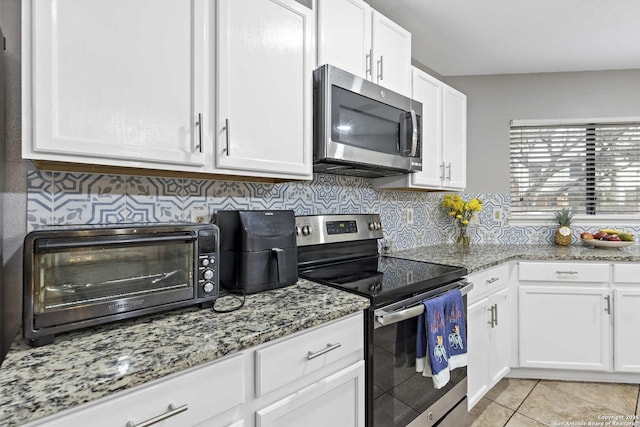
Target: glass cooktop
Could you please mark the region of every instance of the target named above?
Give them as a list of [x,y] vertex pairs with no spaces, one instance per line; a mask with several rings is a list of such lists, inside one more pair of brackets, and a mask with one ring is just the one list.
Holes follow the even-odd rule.
[[307,268],[299,271],[300,276],[316,282],[332,286],[370,298],[374,307],[397,301],[444,285],[460,279],[466,274],[466,269],[453,266],[376,255],[374,256],[320,266]]

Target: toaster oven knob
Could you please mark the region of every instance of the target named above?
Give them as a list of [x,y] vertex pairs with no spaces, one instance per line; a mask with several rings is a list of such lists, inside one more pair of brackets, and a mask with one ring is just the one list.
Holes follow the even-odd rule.
[[208,293],[212,291],[214,288],[214,287],[213,283],[209,282],[206,282],[203,287],[203,290]]
[[204,271],[203,276],[205,280],[209,280],[213,278],[214,274],[214,272],[210,269],[208,269]]

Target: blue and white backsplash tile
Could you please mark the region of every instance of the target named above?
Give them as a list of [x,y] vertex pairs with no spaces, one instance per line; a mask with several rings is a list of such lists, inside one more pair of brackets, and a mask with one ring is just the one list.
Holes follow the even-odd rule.
[[[219,210],[232,209],[291,209],[298,215],[352,213],[380,213],[384,229],[384,238],[379,247],[399,250],[442,243],[453,243],[456,230],[454,222],[441,207],[443,193],[383,190],[374,189],[369,178],[317,174],[311,182],[292,182],[275,184],[195,179],[168,178],[33,171],[28,174],[27,223],[29,231],[51,225],[149,222],[166,222],[208,220]],[[509,194],[463,194],[465,201],[475,196],[483,201],[483,209],[469,227],[472,243],[553,244],[555,225],[525,226],[508,224],[511,200]],[[574,240],[578,240],[580,232],[599,227],[573,226]],[[618,226],[640,235],[640,227]],[[413,224],[407,223],[407,209],[413,209]],[[499,218],[494,217],[496,211],[500,213]]]

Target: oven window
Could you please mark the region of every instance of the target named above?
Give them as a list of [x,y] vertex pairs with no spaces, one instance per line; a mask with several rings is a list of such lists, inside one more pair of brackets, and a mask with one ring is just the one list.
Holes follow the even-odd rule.
[[380,328],[374,330],[374,361],[373,365],[374,401],[374,427],[404,427],[419,415],[424,412],[446,394],[457,384],[466,379],[466,368],[458,368],[451,371],[451,378],[448,384],[439,390],[434,388],[432,378],[423,376],[421,372],[417,373],[415,364],[417,318],[412,318],[401,322]]
[[119,245],[107,245],[66,249],[35,254],[36,270],[40,274],[35,278],[34,313],[44,313],[93,304],[104,303],[130,297],[134,297],[193,288],[193,243],[177,241],[123,246]]
[[332,85],[332,124],[332,140],[348,145],[382,153],[398,155],[401,149],[401,130],[406,119],[406,112],[358,94]]

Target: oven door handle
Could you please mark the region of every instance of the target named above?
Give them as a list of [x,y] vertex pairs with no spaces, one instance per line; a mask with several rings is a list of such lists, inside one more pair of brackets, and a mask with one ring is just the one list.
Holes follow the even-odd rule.
[[[375,321],[374,328],[391,325],[412,318],[417,317],[425,311],[424,305],[421,303],[395,311],[387,312],[383,309],[379,309],[374,312]],[[466,295],[469,291],[473,289],[473,283],[468,282],[463,287],[459,288],[462,295]]]

